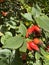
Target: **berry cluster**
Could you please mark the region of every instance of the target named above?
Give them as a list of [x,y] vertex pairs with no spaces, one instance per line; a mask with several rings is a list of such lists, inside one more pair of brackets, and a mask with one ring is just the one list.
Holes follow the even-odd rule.
[[42,41],[37,38],[35,38],[31,41],[27,42],[27,49],[31,51],[32,50],[34,50],[39,51],[38,45],[41,45],[42,43]]
[[27,29],[26,36],[26,38],[30,36],[28,35],[31,35],[33,33],[37,34],[35,33],[40,34],[41,32],[40,26],[39,28],[37,25],[34,25],[30,27]]
[[[27,43],[27,49],[31,51],[32,50],[40,51],[39,50],[38,45],[42,43],[43,42],[39,39],[35,37],[34,39],[28,42]],[[33,33],[35,33],[35,35],[39,34],[37,35],[41,34],[41,30],[39,26],[35,25],[32,26],[27,29],[26,36],[26,38],[28,38],[30,34],[31,35]]]

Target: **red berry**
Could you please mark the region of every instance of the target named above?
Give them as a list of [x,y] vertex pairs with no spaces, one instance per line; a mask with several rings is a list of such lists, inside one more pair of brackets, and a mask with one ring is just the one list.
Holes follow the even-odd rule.
[[40,44],[41,42],[38,38],[34,38],[33,41],[35,44]]
[[37,32],[41,32],[41,30],[36,24],[34,27],[34,31]]
[[27,49],[31,51],[32,49],[29,44],[31,42],[27,42]]
[[39,49],[37,45],[35,44],[33,43],[35,42],[30,41],[29,44],[31,48],[37,51],[39,51]]
[[31,35],[34,31],[35,35],[37,32],[38,37],[40,35],[41,31],[41,29],[36,25],[34,25],[28,28],[26,33],[26,37],[30,37],[28,36]]
[[29,37],[30,33],[31,35],[33,31],[32,27],[29,27],[26,32],[26,37]]

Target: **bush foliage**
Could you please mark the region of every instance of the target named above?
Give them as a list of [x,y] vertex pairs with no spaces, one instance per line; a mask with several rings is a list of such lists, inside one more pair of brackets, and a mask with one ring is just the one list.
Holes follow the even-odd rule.
[[[49,0],[35,0],[37,1],[33,0],[0,0],[0,65],[49,65]],[[37,44],[33,44],[33,42],[35,43]],[[32,43],[30,42],[31,40],[32,42]],[[36,41],[35,39],[36,37]],[[38,49],[40,50],[37,50]]]

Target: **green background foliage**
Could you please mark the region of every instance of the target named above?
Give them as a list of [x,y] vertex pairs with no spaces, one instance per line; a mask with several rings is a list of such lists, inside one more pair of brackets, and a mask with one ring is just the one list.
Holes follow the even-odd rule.
[[[48,53],[45,49],[45,47],[49,45],[49,0],[3,0],[3,3],[2,1],[1,3],[2,0],[0,0],[0,61],[0,65],[49,65],[49,51]],[[40,52],[35,51],[33,50],[34,51],[29,51],[27,48],[27,43],[26,45],[27,41],[28,41],[34,38],[34,35],[32,35],[28,38],[24,37],[26,36],[26,32],[28,27],[32,26],[33,25],[37,25],[41,28],[42,32],[40,37],[39,38],[43,41],[44,45],[45,46],[41,45],[41,46],[39,45]],[[25,52],[26,58],[25,60],[22,60],[22,56]],[[7,13],[6,17],[5,14],[5,13]],[[4,13],[4,14],[2,13],[3,11]]]

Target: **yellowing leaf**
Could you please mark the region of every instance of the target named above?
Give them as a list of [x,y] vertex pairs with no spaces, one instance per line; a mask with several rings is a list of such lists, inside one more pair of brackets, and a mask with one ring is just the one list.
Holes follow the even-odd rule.
[[44,56],[48,59],[49,59],[49,55]]
[[4,35],[2,34],[4,33],[0,32],[0,36]]

